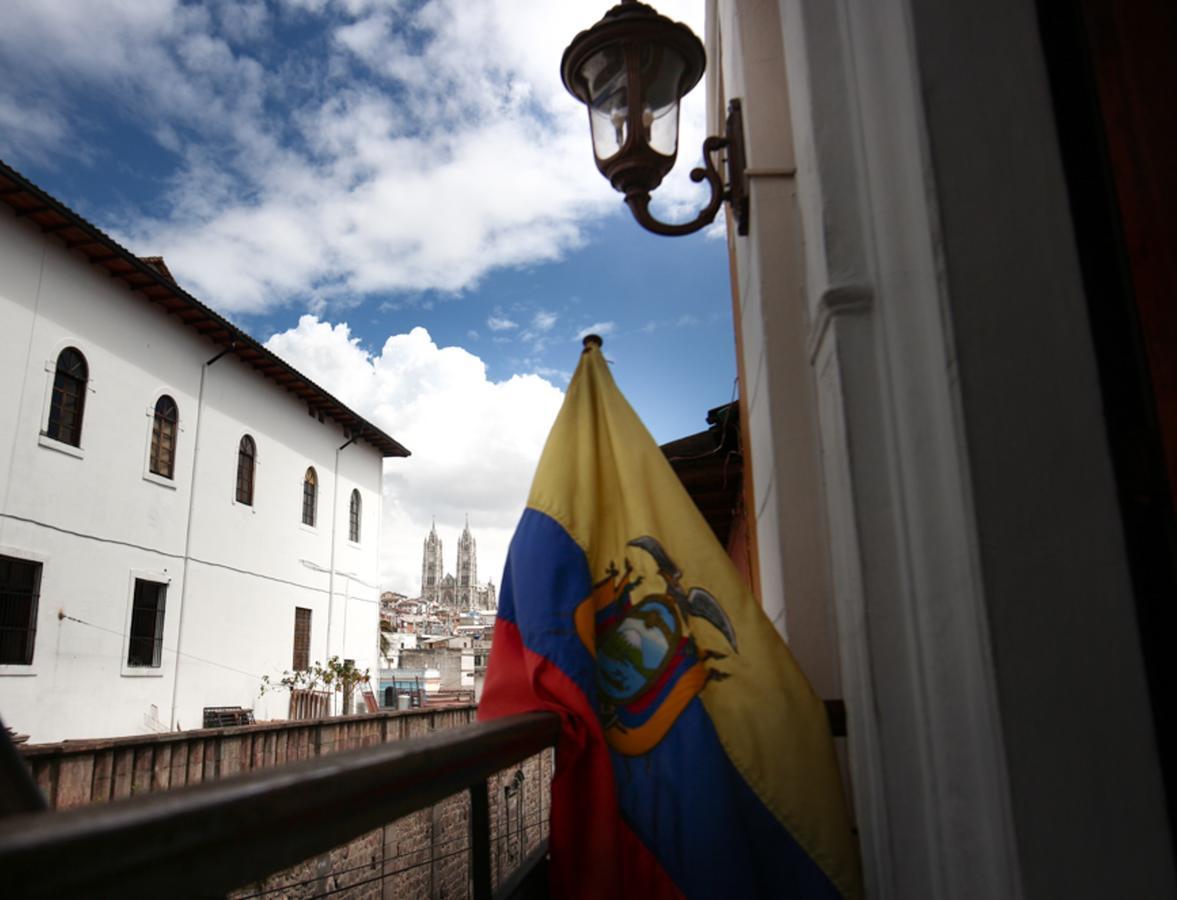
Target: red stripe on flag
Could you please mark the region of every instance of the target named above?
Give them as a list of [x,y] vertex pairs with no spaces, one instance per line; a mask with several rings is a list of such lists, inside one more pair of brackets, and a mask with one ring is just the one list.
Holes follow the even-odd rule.
[[548,710],[560,715],[562,724],[553,779],[550,831],[551,865],[551,896],[563,898],[602,898],[641,897],[647,900],[677,900],[683,896],[650,851],[620,818],[609,751],[594,710],[577,685],[549,660],[525,647],[516,624],[498,618],[478,718],[485,720],[537,710]]

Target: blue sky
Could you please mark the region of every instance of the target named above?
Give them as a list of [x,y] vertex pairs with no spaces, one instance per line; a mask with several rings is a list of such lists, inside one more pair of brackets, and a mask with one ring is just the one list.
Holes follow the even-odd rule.
[[[0,39],[0,157],[142,255],[163,255],[181,283],[414,450],[414,458],[386,466],[382,574],[387,588],[413,593],[418,587],[421,540],[435,514],[450,559],[466,511],[480,546],[480,578],[496,578],[536,460],[588,327],[601,331],[619,384],[660,443],[703,429],[706,410],[733,398],[735,370],[725,243],[720,225],[689,238],[657,238],[638,227],[592,163],[586,116],[558,80],[558,57],[574,33],[598,20],[608,3],[556,0],[253,0],[182,3],[177,0],[6,0]],[[684,104],[680,160],[655,209],[666,218],[686,219],[702,199],[686,176],[704,136],[701,89]],[[703,0],[664,0],[659,9],[702,33]]]

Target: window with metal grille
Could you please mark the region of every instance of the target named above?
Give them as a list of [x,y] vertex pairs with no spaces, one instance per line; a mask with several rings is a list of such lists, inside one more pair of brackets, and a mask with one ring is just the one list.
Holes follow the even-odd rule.
[[308,468],[304,477],[302,512],[302,523],[310,526],[315,526],[317,494],[317,477],[314,467]]
[[349,539],[353,542],[358,543],[360,539],[361,499],[358,489],[353,489],[350,500],[349,515]]
[[169,395],[161,395],[155,406],[149,466],[151,472],[169,479],[174,478],[174,469],[178,423],[178,409],[174,400]]
[[31,665],[33,658],[41,572],[41,563],[0,555],[0,664]]
[[68,347],[60,352],[57,361],[46,436],[74,446],[80,446],[80,440],[88,375],[88,368],[85,358],[76,348]]
[[160,667],[162,659],[162,647],[167,584],[136,578],[135,582],[128,648],[127,665],[133,667]]
[[295,607],[295,614],[292,668],[297,671],[304,671],[309,669],[312,610]]
[[238,503],[252,506],[254,491],[254,475],[256,456],[256,447],[252,438],[248,435],[244,435],[239,442],[236,489],[236,499]]

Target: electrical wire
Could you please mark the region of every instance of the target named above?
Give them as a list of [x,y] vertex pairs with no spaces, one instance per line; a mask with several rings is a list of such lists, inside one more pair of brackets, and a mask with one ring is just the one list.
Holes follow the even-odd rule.
[[[177,656],[197,661],[253,678],[260,682],[263,676],[231,666],[188,653],[183,653],[169,647],[161,646],[161,650]],[[59,611],[58,616],[60,620],[66,620],[120,637],[125,640],[127,636],[126,632],[122,632],[99,625]]]

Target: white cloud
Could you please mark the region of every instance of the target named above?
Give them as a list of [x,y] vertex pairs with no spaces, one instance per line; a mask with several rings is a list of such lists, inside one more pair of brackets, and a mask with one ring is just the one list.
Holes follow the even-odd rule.
[[462,348],[437,346],[423,327],[388,338],[378,354],[364,351],[346,323],[332,324],[304,315],[296,328],[272,336],[265,345],[409,448],[413,456],[389,461],[385,465],[382,565],[382,584],[389,589],[415,594],[420,588],[421,543],[435,515],[445,545],[448,566],[452,566],[457,537],[467,513],[479,548],[479,579],[499,582],[508,543],[524,506],[539,455],[563,396],[560,390],[537,375],[517,375],[501,383],[488,380],[482,360]]
[[536,332],[545,333],[551,330],[558,320],[558,315],[552,312],[542,310],[537,311],[532,320],[531,329]]
[[577,333],[577,340],[583,339],[586,335],[593,334],[603,337],[616,333],[617,328],[616,324],[610,320],[606,322],[598,322],[581,329]]
[[[77,130],[110,128],[92,110],[123,110],[180,160],[160,205],[101,224],[129,245],[165,255],[178,278],[206,301],[227,312],[256,312],[317,297],[330,308],[341,298],[402,291],[464,291],[493,269],[553,260],[584,241],[584,224],[621,206],[621,199],[594,169],[585,113],[559,82],[559,57],[570,38],[602,16],[605,6],[589,1],[535,0],[522,11],[518,0],[430,0],[421,4],[336,0],[288,0],[283,7],[219,2],[197,5],[171,0],[6,0],[0,46],[0,155],[78,158],[102,143],[82,140]],[[680,166],[655,197],[660,209],[690,217],[701,191],[687,179],[703,137],[703,91],[698,89],[683,103]],[[322,36],[291,53],[271,41],[279,17],[296,17],[305,32]],[[662,0],[660,10],[702,32],[703,0]],[[100,96],[100,108],[79,99],[81,90]],[[12,106],[37,113],[13,117]]]
[[547,367],[540,366],[535,369],[535,374],[539,375],[545,378],[552,378],[559,379],[567,383],[571,378],[572,373],[570,371]]
[[35,155],[40,147],[46,144],[54,144],[64,141],[68,134],[68,125],[63,116],[51,109],[39,109],[19,103],[16,98],[0,95],[0,133],[5,135],[5,144],[14,156],[19,157]]
[[492,331],[496,332],[514,329],[518,327],[517,323],[507,318],[492,315],[486,320],[487,327]]
[[707,240],[714,241],[726,241],[728,236],[726,221],[726,217],[721,213],[714,221],[703,230],[703,235]]

